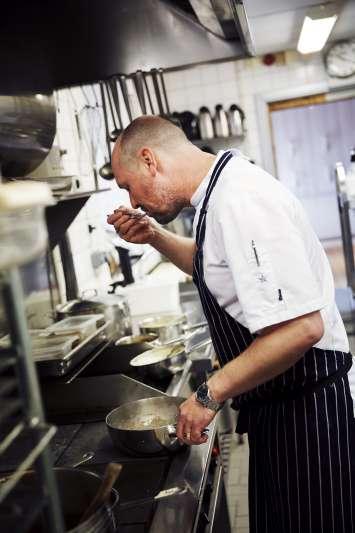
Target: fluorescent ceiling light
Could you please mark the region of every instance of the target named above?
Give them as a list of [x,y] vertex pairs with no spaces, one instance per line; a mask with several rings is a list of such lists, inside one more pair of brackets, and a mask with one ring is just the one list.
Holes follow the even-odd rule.
[[324,46],[333,28],[339,14],[335,13],[330,15],[328,10],[319,9],[317,13],[313,11],[313,13],[306,16],[305,17],[302,28],[297,47],[298,51],[303,54],[306,54],[320,51]]

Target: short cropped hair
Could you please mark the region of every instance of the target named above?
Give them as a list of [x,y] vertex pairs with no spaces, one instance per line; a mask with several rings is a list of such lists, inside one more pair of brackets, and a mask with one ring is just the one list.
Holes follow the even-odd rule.
[[177,126],[168,120],[159,116],[145,115],[137,118],[130,123],[125,129],[118,140],[120,149],[121,157],[126,158],[134,158],[142,146],[146,145],[153,148],[172,149],[180,144],[184,144],[189,142],[182,129]]

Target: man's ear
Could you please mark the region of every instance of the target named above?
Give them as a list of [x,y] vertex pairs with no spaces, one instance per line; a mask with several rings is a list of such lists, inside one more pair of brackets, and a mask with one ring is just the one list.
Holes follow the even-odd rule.
[[143,147],[140,152],[140,157],[146,169],[153,177],[156,175],[157,171],[157,160],[155,156],[155,155],[151,149],[147,147]]

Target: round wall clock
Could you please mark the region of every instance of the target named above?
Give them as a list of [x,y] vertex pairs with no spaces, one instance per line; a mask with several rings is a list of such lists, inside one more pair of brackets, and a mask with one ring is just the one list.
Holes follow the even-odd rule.
[[325,65],[328,74],[333,77],[344,78],[349,77],[355,74],[355,39],[350,39],[352,40],[341,41],[332,45],[326,54],[325,59]]

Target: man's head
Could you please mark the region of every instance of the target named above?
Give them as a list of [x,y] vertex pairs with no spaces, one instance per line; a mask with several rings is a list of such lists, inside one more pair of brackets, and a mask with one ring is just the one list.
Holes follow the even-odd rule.
[[195,148],[188,140],[182,130],[169,121],[157,116],[141,116],[133,121],[123,132],[117,141],[112,154],[112,167],[118,186],[128,190],[133,208],[141,208],[161,223],[166,223],[174,219],[184,206],[189,205],[189,199],[184,188],[184,184],[180,174],[180,167],[187,163],[183,160],[186,153],[190,150]]

